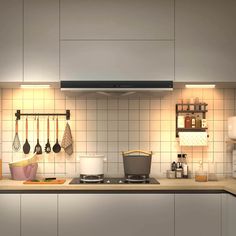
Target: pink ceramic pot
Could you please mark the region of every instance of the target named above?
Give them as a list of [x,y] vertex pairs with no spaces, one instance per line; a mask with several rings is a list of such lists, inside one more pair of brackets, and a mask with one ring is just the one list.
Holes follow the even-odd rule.
[[38,163],[32,163],[34,164],[29,164],[25,166],[10,166],[11,176],[12,174],[12,179],[17,180],[32,180],[36,179],[36,175],[38,166]]

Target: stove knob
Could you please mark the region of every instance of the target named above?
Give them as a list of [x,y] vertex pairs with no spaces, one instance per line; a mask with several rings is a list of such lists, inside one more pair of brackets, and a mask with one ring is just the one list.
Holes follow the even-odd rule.
[[121,180],[120,179],[118,183],[121,184],[124,182]]
[[110,180],[107,180],[106,183],[109,184],[110,184]]

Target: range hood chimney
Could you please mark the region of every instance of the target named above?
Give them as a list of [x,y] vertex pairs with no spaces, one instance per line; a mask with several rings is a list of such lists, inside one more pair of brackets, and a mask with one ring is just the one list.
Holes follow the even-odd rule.
[[109,92],[141,92],[145,91],[146,92],[151,91],[149,92],[162,91],[172,91],[173,89],[173,81],[61,81],[61,90],[72,91],[80,91]]

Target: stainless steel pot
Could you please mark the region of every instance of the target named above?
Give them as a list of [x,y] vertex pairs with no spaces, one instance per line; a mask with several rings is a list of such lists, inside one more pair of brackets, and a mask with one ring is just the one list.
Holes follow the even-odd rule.
[[130,150],[132,151],[122,152],[123,158],[124,170],[126,179],[127,178],[129,178],[129,176],[141,176],[145,178],[149,178],[149,176],[151,168],[152,152],[149,152],[141,150]]

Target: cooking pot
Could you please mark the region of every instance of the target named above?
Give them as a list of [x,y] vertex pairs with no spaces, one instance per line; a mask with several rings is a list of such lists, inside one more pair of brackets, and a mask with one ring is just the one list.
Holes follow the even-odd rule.
[[122,152],[123,158],[124,170],[126,179],[127,178],[129,178],[129,176],[141,176],[147,178],[149,178],[150,170],[151,168],[152,152],[149,152],[141,150],[130,150],[132,151]]
[[104,171],[103,165],[106,160],[104,156],[105,155],[81,155],[80,158],[80,175],[90,176],[94,176],[103,175]]
[[23,159],[24,160],[20,160],[9,163],[10,172],[11,172],[12,179],[17,180],[34,180],[36,177],[36,175],[38,167],[37,159],[37,155],[34,154],[32,157]]

